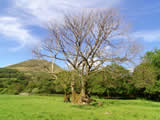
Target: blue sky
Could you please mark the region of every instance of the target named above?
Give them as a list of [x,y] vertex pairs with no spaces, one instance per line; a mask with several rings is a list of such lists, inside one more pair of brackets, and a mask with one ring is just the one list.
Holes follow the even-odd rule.
[[143,44],[145,51],[150,50],[154,48],[160,48],[160,1],[158,0],[0,0],[0,57],[1,55],[0,63],[0,67],[1,67],[23,61],[28,59],[32,59],[33,57],[31,50],[34,46],[47,37],[47,31],[45,27],[48,21],[54,20],[61,21],[62,19],[62,13],[68,11],[77,11],[81,9],[88,8],[106,8],[115,7],[119,9],[127,22],[131,24],[130,34],[133,38],[137,40]]

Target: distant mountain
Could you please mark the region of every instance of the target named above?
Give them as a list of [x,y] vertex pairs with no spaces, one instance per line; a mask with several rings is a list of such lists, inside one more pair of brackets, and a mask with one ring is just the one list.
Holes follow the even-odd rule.
[[[51,62],[47,61],[48,60],[36,59],[31,59],[29,60],[15,64],[14,65],[10,65],[4,68],[13,69],[14,69],[25,72],[51,72]],[[64,70],[60,67],[58,65],[54,64],[54,72],[59,72]]]

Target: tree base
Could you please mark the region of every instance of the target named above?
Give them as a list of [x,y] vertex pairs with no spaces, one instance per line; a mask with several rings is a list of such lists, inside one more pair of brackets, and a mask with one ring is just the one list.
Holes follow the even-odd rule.
[[81,93],[79,94],[78,94],[75,92],[73,92],[72,95],[72,103],[75,104],[89,104],[94,101],[95,102],[97,101],[93,99],[92,99],[86,95],[84,96],[83,97]]

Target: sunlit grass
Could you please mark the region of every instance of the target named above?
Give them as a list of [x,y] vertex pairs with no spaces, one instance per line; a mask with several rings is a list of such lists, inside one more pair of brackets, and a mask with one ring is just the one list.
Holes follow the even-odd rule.
[[1,96],[0,97],[0,120],[160,120],[160,104],[159,102],[155,102],[143,100],[110,100],[102,99],[97,101],[99,101],[103,102],[103,106],[99,107],[100,106],[73,105],[69,103],[64,103],[63,101],[63,97],[61,96],[19,96],[3,95]]

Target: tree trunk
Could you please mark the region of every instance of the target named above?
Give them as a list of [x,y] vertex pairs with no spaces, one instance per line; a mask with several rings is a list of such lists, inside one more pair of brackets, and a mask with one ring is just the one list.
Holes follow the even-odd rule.
[[75,104],[89,104],[91,101],[91,99],[87,96],[86,91],[86,85],[85,81],[86,83],[85,79],[82,79],[81,85],[81,89],[80,94],[77,93],[74,88],[75,88],[75,86],[74,82],[71,83],[72,97],[72,103]]
[[81,104],[82,102],[80,98],[80,96],[77,92],[76,94],[75,87],[75,82],[73,81],[72,80],[71,84],[72,98],[72,103],[75,104]]
[[86,96],[86,88],[85,83],[85,79],[82,79],[81,86],[81,96],[84,97]]

